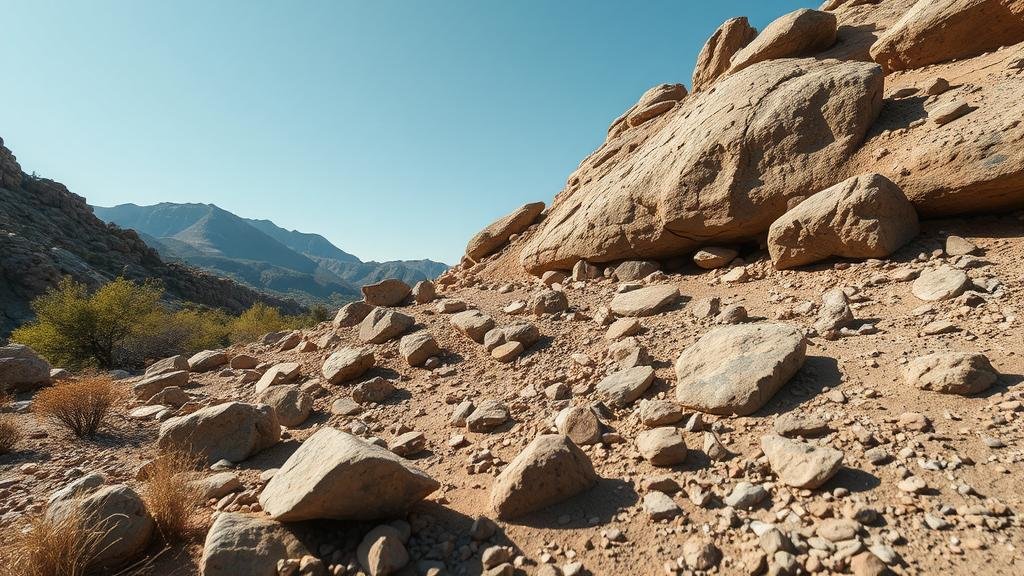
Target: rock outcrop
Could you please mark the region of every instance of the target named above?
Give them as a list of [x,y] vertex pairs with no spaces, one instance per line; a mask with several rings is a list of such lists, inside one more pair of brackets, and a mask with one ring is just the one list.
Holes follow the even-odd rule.
[[729,69],[732,57],[751,42],[757,35],[757,30],[750,26],[746,17],[731,18],[723,23],[706,42],[698,56],[692,79],[692,91],[696,92],[710,85],[719,77]]
[[507,243],[512,235],[520,233],[535,222],[545,208],[545,204],[541,202],[527,203],[514,211],[489,225],[471,238],[466,248],[466,255],[473,260],[479,260],[497,251]]
[[919,0],[899,20],[881,34],[870,50],[871,57],[889,72],[918,68],[951,60],[970,57],[1005,46],[1015,44],[1024,40],[1024,5],[1015,0]]
[[777,59],[807,56],[826,50],[836,42],[837,22],[836,16],[828,12],[806,9],[800,9],[782,16],[772,22],[748,44],[732,56],[728,73],[734,73],[760,62]]
[[573,174],[565,190],[558,194],[545,219],[520,250],[521,263],[531,272],[571,268],[580,258],[595,263],[625,259],[670,257],[708,243],[723,243],[756,237],[786,211],[788,199],[833,185],[843,162],[859,145],[881,109],[883,76],[877,64],[788,58],[757,63],[718,80],[714,90],[692,94],[656,120],[611,139]]

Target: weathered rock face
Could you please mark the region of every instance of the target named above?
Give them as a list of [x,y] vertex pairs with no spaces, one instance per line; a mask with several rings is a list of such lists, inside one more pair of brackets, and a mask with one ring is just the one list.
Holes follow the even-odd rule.
[[161,426],[157,445],[162,449],[183,448],[206,458],[211,463],[224,459],[233,462],[241,462],[260,451],[280,441],[280,426],[273,408],[264,405],[256,406],[235,402],[230,402],[198,410],[190,414],[168,419]]
[[800,330],[785,324],[749,324],[713,328],[680,355],[675,366],[677,377],[676,398],[683,406],[709,413],[724,415],[749,415],[763,406],[796,372],[804,363],[806,350],[806,340]]
[[836,42],[837,22],[836,16],[828,12],[806,9],[800,9],[782,16],[773,21],[754,39],[731,58],[729,72],[734,73],[759,62],[776,59],[807,56],[826,50]]
[[385,449],[333,428],[321,428],[304,442],[282,466],[258,497],[261,505],[274,519],[287,522],[314,519],[329,519],[368,520],[392,518],[404,515],[411,506],[439,488],[439,483],[400,457]]
[[912,360],[905,370],[906,381],[911,385],[921,389],[950,394],[970,395],[979,393],[991,387],[998,380],[998,375],[986,356],[976,353],[945,352],[931,354]]
[[788,59],[759,63],[719,79],[714,90],[691,95],[658,119],[608,141],[597,154],[587,158],[555,200],[545,220],[522,247],[520,261],[530,272],[569,268],[581,258],[591,262],[674,256],[704,244],[732,242],[757,236],[786,211],[788,199],[833,185],[841,164],[860,143],[881,108],[883,76],[880,68],[870,63]]
[[51,365],[30,348],[20,344],[8,344],[0,348],[0,392],[9,391],[15,391],[50,384]]
[[746,17],[731,18],[723,23],[706,42],[698,56],[692,79],[692,91],[696,92],[708,86],[729,69],[733,55],[746,46],[756,37],[758,31],[749,25]]
[[47,517],[56,519],[79,510],[102,535],[97,543],[97,553],[90,565],[95,568],[116,568],[140,556],[147,546],[155,528],[155,523],[141,498],[131,487],[122,484],[98,487],[94,491],[74,490],[65,492],[64,497],[57,496],[52,500],[46,513]]
[[527,203],[509,214],[494,222],[471,238],[466,249],[466,255],[473,260],[478,260],[495,252],[504,246],[512,235],[520,233],[533,224],[543,211],[545,206],[543,202]]
[[972,56],[1024,41],[1024,5],[1015,0],[919,0],[904,16],[880,35],[870,50],[871,57],[888,71],[905,70]]
[[[928,69],[928,76],[949,78],[970,77],[972,81],[930,98],[921,95],[898,99],[889,99],[871,132],[872,136],[848,163],[844,173],[848,176],[866,172],[880,172],[898,185],[923,218],[1013,210],[1024,207],[1024,155],[1019,152],[1024,143],[1024,123],[1012,119],[1024,117],[1024,67],[1013,65],[1024,57],[1024,43],[1010,48],[964,60],[934,65]],[[920,82],[914,74],[894,74],[885,78],[890,94],[914,87]],[[967,115],[940,125],[931,121],[945,109],[956,109],[961,103],[970,107]]]
[[243,574],[254,576],[278,576],[277,564],[279,560],[296,559],[309,554],[307,548],[286,528],[276,521],[238,513],[222,512],[215,519],[206,536],[200,567],[202,576],[234,576]]
[[553,505],[588,489],[597,483],[598,478],[588,457],[566,435],[539,435],[502,471],[492,486],[490,500],[492,508],[500,518],[511,519]]
[[811,196],[776,220],[769,229],[768,246],[775,268],[785,269],[815,262],[833,256],[852,258],[881,258],[891,254],[919,233],[919,224],[915,209],[895,184],[879,174],[865,174],[844,181]]

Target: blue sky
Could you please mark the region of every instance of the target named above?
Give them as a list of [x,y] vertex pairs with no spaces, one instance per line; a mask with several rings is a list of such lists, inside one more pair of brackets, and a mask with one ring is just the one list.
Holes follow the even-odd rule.
[[17,156],[24,170],[61,181],[94,204],[177,202],[211,202],[244,217],[271,219],[283,227],[318,233],[365,260],[429,258],[455,264],[472,233],[525,201],[551,200],[581,159],[602,142],[607,125],[654,83],[690,81],[694,60],[707,37],[726,18],[745,15],[758,30],[782,13],[820,3],[752,0],[599,2],[592,0],[429,0],[176,2],[5,0],[0,62],[5,80],[0,96],[0,135]]

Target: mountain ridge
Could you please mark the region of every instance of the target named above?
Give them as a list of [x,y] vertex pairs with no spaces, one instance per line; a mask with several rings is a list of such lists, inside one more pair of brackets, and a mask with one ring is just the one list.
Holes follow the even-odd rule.
[[282,228],[268,219],[244,218],[213,204],[160,202],[152,205],[122,204],[110,207],[93,206],[94,213],[103,220],[137,232],[166,258],[179,260],[231,278],[244,284],[309,303],[339,303],[360,298],[360,286],[393,277],[411,283],[436,277],[449,268],[445,264],[429,260],[365,262],[339,248],[321,235]]

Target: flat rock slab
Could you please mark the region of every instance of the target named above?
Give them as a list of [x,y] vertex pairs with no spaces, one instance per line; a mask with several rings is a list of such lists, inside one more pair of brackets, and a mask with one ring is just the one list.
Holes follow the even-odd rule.
[[976,353],[947,352],[931,354],[914,359],[908,365],[904,373],[907,383],[920,389],[949,394],[971,395],[979,393],[991,387],[998,380],[998,374],[986,356]]
[[359,377],[373,366],[375,361],[373,352],[367,348],[354,349],[350,348],[344,348],[332,353],[324,363],[321,370],[323,376],[329,384],[338,384]]
[[651,316],[661,311],[673,302],[680,296],[677,287],[664,285],[656,285],[617,294],[613,297],[610,307],[614,313],[620,316],[635,317]]
[[597,386],[597,391],[608,400],[610,404],[616,407],[624,407],[629,405],[641,396],[651,384],[654,378],[654,369],[649,366],[636,366],[631,368],[614,373],[604,378]]
[[829,480],[841,468],[844,453],[831,447],[823,447],[796,440],[792,440],[775,434],[763,436],[761,443],[762,450],[766,455],[773,470],[782,482],[791,487],[803,489],[815,489]]
[[965,272],[946,266],[940,268],[923,271],[912,285],[912,294],[922,301],[939,301],[953,298],[963,293],[971,282]]
[[743,324],[712,329],[682,353],[677,360],[675,367],[677,377],[676,400],[685,407],[719,415],[749,415],[762,407],[802,367],[806,354],[806,339],[798,329],[787,324],[768,323],[764,324]]

